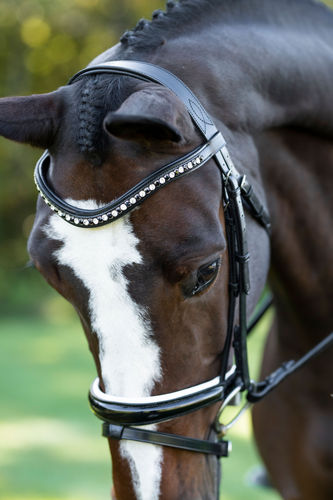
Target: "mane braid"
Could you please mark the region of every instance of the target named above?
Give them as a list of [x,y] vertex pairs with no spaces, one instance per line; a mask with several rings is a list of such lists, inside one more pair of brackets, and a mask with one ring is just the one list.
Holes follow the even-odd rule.
[[101,111],[103,108],[103,101],[98,91],[100,86],[99,81],[97,77],[87,79],[81,91],[81,101],[78,110],[79,124],[78,135],[78,139],[77,141],[80,151],[92,159],[97,155],[97,146],[99,133],[99,129],[96,125],[100,120]]
[[[332,16],[332,11],[326,5],[317,0],[279,0],[279,3],[274,0],[254,0],[250,2],[243,0],[169,0],[166,4],[166,11],[155,10],[152,15],[152,20],[140,19],[136,26],[131,30],[126,31],[120,38],[121,45],[125,52],[124,56],[130,56],[136,51],[156,49],[168,39],[182,35],[185,27],[192,30],[201,29],[203,25],[203,17],[207,21],[215,22],[217,18],[221,18],[227,23],[248,23],[250,19],[260,22],[284,25],[288,22],[299,28],[298,12],[302,9],[308,8],[310,19],[312,14],[324,16]],[[282,3],[285,9],[280,8]]]
[[77,110],[77,130],[76,143],[80,151],[93,166],[100,166],[103,162],[107,146],[105,134],[103,131],[103,119],[108,111],[115,111],[121,104],[132,92],[137,81],[125,76],[113,77],[111,79],[109,75],[97,74],[93,76],[89,75],[81,79],[78,90],[79,104]]
[[[168,0],[166,4],[166,12],[159,9],[153,12],[151,21],[142,18],[132,30],[128,30],[121,36],[120,41],[124,48],[135,47],[139,49],[147,47],[156,47],[162,44],[165,38],[169,33],[177,31],[180,26],[189,22],[189,18],[195,20],[197,10],[202,8],[202,0],[177,0],[179,1]],[[211,6],[212,0],[204,0],[208,7]]]

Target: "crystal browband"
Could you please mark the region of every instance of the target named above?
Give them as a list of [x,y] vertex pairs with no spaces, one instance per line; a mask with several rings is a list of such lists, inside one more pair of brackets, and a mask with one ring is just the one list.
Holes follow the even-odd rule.
[[46,204],[50,206],[51,210],[68,222],[79,227],[89,228],[102,226],[116,220],[132,210],[156,191],[173,181],[180,178],[189,173],[198,169],[217,153],[225,145],[225,141],[220,133],[217,133],[204,145],[177,160],[166,165],[154,172],[117,199],[109,203],[98,209],[90,210],[81,209],[69,204],[55,194],[55,193],[48,185],[46,181],[46,173],[50,163],[50,157],[47,150],[37,162],[34,177],[37,189]]

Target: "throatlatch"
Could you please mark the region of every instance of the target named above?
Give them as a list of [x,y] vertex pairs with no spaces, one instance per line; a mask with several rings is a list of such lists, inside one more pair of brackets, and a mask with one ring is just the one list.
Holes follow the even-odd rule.
[[[269,304],[264,303],[261,311],[248,327],[246,321],[246,297],[250,290],[249,261],[245,218],[243,204],[260,225],[270,234],[270,221],[268,213],[244,175],[239,174],[232,161],[223,137],[202,105],[189,88],[177,77],[161,67],[138,61],[111,61],[94,66],[90,66],[73,76],[69,85],[88,75],[101,73],[129,76],[145,81],[161,84],[174,92],[183,103],[205,140],[204,144],[186,155],[154,172],[117,199],[102,207],[94,210],[84,210],[69,204],[59,197],[47,183],[47,172],[50,165],[50,158],[47,150],[36,164],[35,179],[37,188],[45,202],[59,216],[69,223],[82,228],[93,228],[108,224],[127,214],[155,192],[174,181],[204,166],[210,159],[214,160],[221,173],[223,189],[222,197],[224,202],[230,273],[229,286],[229,303],[227,335],[222,358],[221,372],[219,376],[206,382],[173,393],[136,399],[107,395],[100,390],[98,377],[92,384],[89,395],[90,404],[97,417],[104,421],[102,435],[116,439],[127,439],[215,455],[219,457],[228,455],[229,447],[216,423],[214,431],[219,435],[219,441],[197,439],[138,428],[148,423],[157,423],[190,413],[222,400],[222,410],[238,392],[245,391],[249,403],[260,400],[286,378],[333,343],[333,332],[298,361],[288,361],[262,382],[255,383],[250,380],[246,341],[248,333],[268,308]],[[229,353],[234,348],[235,365],[229,370]],[[236,327],[234,318],[237,300],[239,305],[239,317]]]

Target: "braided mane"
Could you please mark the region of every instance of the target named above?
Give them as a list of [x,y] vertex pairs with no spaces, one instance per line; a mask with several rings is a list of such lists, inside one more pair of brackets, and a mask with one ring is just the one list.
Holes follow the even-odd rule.
[[202,17],[203,7],[205,8],[205,15],[209,11],[216,9],[216,0],[168,0],[166,4],[166,11],[160,9],[156,10],[152,13],[152,20],[150,21],[143,18],[139,20],[137,24],[132,30],[128,30],[121,36],[120,41],[124,49],[135,46],[135,49],[155,48],[162,44],[166,37],[181,32],[184,28],[184,26],[194,22]]
[[81,91],[81,101],[79,107],[79,124],[78,143],[80,151],[85,154],[91,155],[94,151],[96,147],[96,123],[99,117],[100,111],[103,106],[102,99],[98,92],[99,82],[98,78],[94,77],[86,80],[86,83]]
[[103,125],[103,121],[105,114],[105,110],[112,111],[116,110],[121,104],[131,93],[131,89],[135,83],[127,77],[115,77],[110,79],[108,75],[99,74],[94,76],[86,77],[81,80],[81,85],[78,90],[79,94],[79,104],[77,110],[77,114],[78,126],[76,140],[79,150],[88,160],[92,164],[96,166],[100,165],[103,161],[104,142]]
[[299,15],[300,9],[308,9],[309,27],[313,29],[311,22],[311,16],[320,16],[322,24],[328,14],[331,18],[332,10],[318,0],[264,0],[167,0],[165,11],[157,10],[153,12],[151,21],[142,18],[133,29],[125,32],[120,39],[123,49],[136,50],[153,49],[163,44],[164,40],[184,33],[189,28],[193,30],[200,29],[210,21],[214,22],[218,19],[227,23],[234,23],[238,24],[247,23],[252,19],[259,23],[281,25],[292,24],[294,29],[301,28],[299,21]]

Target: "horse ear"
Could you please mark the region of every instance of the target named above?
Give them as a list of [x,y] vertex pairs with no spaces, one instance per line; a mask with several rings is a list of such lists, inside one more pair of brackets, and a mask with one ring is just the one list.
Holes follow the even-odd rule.
[[58,127],[60,119],[62,99],[59,90],[48,94],[35,95],[23,97],[0,98],[0,135],[11,140],[46,149],[51,145]]
[[117,111],[108,113],[104,120],[104,127],[107,132],[119,138],[136,141],[145,140],[171,141],[175,143],[179,143],[185,140],[191,129],[194,129],[191,119],[182,102],[169,90],[157,85],[149,85],[151,86],[135,92],[126,99]]
[[178,143],[182,140],[182,136],[179,130],[178,130],[163,120],[152,116],[121,114],[117,112],[109,112],[104,121],[105,129],[111,134],[120,138],[130,140],[134,140],[146,139],[170,141]]

